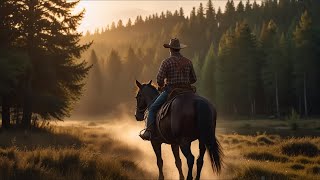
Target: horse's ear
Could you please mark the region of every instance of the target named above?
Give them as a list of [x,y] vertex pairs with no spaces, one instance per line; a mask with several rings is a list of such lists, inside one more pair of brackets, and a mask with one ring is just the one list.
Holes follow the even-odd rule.
[[141,83],[137,80],[136,79],[136,84],[140,89],[142,87]]
[[151,85],[152,81],[151,79],[148,84]]

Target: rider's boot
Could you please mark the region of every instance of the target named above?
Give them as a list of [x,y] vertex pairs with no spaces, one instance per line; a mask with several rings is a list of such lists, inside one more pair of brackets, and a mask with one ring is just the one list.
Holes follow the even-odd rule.
[[139,135],[143,140],[149,140],[150,141],[152,137],[152,135],[154,132],[154,125],[153,124],[148,127],[147,128],[144,133]]

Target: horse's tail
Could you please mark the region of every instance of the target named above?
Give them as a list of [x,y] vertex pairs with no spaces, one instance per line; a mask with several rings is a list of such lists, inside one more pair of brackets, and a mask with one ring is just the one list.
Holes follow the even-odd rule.
[[217,114],[215,109],[207,102],[202,100],[198,100],[197,103],[197,115],[198,119],[197,119],[199,131],[200,135],[199,140],[205,144],[207,150],[208,150],[212,168],[214,173],[215,172],[220,173],[223,162],[222,159],[223,153],[220,145],[215,135],[215,130],[216,118]]

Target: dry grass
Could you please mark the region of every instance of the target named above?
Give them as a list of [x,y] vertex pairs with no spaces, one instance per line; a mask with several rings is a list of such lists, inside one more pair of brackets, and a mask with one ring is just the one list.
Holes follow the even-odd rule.
[[124,145],[106,136],[102,137],[97,133],[89,128],[85,129],[77,127],[58,127],[50,126],[43,129],[37,129],[22,132],[17,130],[3,131],[0,134],[0,176],[2,180],[10,179],[20,180],[31,179],[35,180],[39,179],[60,180],[71,180],[86,179],[90,180],[101,179],[131,179],[137,177],[145,177],[149,175],[142,171],[135,162],[126,157],[128,153],[137,153],[134,149],[132,150]]
[[[146,169],[142,170],[137,159],[143,159],[144,155],[140,149],[122,141],[120,142],[103,129],[99,123],[90,123],[86,122],[82,126],[48,127],[31,131],[0,131],[0,175],[1,179],[69,179],[73,180],[82,179],[143,179],[154,178],[156,174],[147,174]],[[225,164],[220,179],[309,179],[319,179],[320,173],[320,138],[282,138],[278,135],[272,135],[258,133],[255,135],[219,134],[218,136],[223,148],[225,156]],[[152,165],[156,166],[156,161]]]
[[294,138],[286,139],[276,135],[259,134],[255,136],[247,136],[235,134],[230,135],[220,135],[219,138],[222,143],[226,156],[226,162],[222,176],[223,178],[232,179],[286,179],[319,179],[320,171],[320,162],[319,145],[320,138]]

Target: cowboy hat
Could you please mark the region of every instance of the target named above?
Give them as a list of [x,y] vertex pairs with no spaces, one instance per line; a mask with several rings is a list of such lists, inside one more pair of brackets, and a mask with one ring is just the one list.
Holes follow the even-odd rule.
[[185,44],[180,44],[179,39],[175,38],[174,39],[170,39],[170,40],[169,44],[166,44],[162,45],[166,48],[177,49],[182,49],[188,46],[184,45]]

